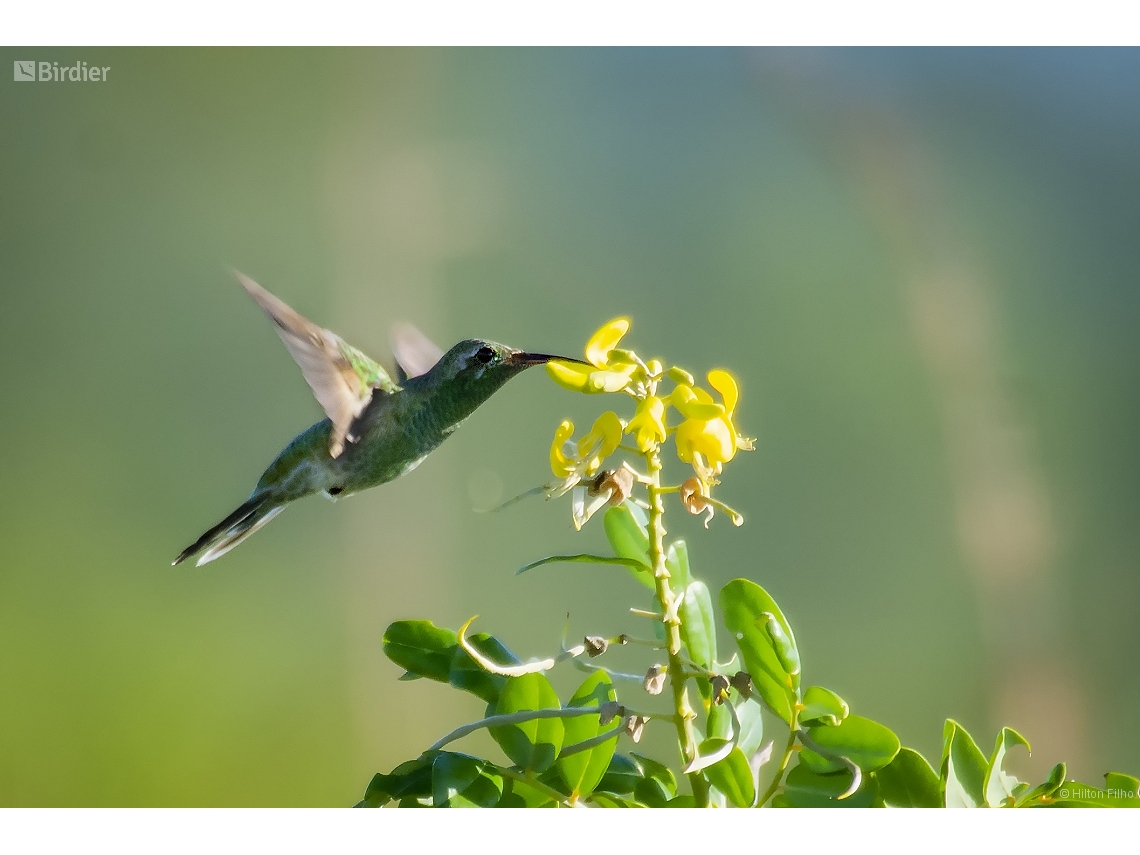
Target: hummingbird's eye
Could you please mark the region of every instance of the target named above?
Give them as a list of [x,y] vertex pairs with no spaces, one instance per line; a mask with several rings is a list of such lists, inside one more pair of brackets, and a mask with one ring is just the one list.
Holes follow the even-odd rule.
[[475,354],[477,360],[483,364],[488,364],[493,361],[495,354],[493,349],[488,346],[483,346]]

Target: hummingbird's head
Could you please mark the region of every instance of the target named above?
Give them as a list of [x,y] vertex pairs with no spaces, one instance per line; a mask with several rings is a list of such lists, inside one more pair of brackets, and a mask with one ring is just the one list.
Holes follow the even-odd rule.
[[554,359],[576,362],[580,360],[547,354],[525,352],[495,342],[478,339],[470,339],[458,343],[442,356],[430,372],[433,381],[451,384],[481,402],[495,392],[509,379],[529,367],[542,364]]

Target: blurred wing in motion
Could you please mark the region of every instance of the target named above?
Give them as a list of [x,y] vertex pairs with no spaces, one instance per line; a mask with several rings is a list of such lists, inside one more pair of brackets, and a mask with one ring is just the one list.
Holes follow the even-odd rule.
[[247,276],[233,271],[239,282],[258,303],[274,323],[279,336],[301,369],[304,377],[333,426],[329,447],[329,454],[335,459],[342,453],[345,441],[356,441],[350,432],[354,420],[364,411],[376,390],[386,395],[399,389],[380,365],[330,331],[312,323]]
[[425,374],[436,364],[443,354],[442,349],[424,335],[420,330],[410,323],[401,323],[393,326],[390,335],[390,344],[397,364],[397,376],[400,381]]

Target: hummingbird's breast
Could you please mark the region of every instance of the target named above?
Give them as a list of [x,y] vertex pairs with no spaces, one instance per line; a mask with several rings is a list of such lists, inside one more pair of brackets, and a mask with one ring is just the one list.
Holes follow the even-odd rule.
[[413,390],[406,389],[393,394],[375,397],[358,422],[359,437],[356,442],[347,444],[344,453],[333,463],[344,476],[344,492],[354,492],[391,481],[412,470],[458,426],[449,422],[432,404],[430,397],[415,394]]

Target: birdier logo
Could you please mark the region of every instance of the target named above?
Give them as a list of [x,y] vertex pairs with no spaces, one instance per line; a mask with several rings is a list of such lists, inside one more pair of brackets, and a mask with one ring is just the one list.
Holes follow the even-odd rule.
[[84,61],[78,61],[73,65],[60,66],[58,62],[17,61],[14,64],[14,81],[83,82],[101,82],[107,80],[111,67],[91,65]]

